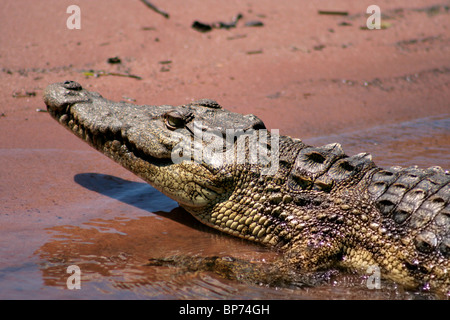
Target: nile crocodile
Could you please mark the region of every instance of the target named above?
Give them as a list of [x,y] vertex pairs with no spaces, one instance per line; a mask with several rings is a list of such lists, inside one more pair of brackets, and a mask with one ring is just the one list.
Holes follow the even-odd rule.
[[[450,174],[439,167],[420,169],[416,167],[379,168],[367,152],[347,157],[338,143],[317,147],[306,145],[301,140],[268,132],[260,119],[253,115],[242,115],[225,110],[216,101],[205,99],[179,106],[143,106],[107,100],[97,93],[86,91],[75,81],[50,84],[44,91],[44,100],[51,115],[73,133],[177,202],[202,223],[229,234],[281,250],[284,256],[283,262],[268,271],[275,279],[282,274],[293,275],[292,270],[314,271],[341,268],[363,272],[373,265],[379,268],[381,276],[401,284],[408,288],[427,288],[448,294],[450,289]],[[214,258],[196,264],[213,265],[224,270],[232,268],[237,259],[227,258]],[[258,154],[258,161],[249,161],[253,151],[259,148],[267,153]],[[239,272],[257,265],[242,263],[234,271]],[[196,134],[210,132],[208,139],[197,139]],[[264,171],[274,164],[275,155],[277,160],[275,170]],[[193,158],[194,152],[200,152],[201,157]],[[267,132],[266,139],[256,133]],[[264,274],[258,272],[260,281]]]

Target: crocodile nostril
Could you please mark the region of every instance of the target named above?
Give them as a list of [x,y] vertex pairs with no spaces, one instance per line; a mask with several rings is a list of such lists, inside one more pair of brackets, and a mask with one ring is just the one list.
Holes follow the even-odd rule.
[[264,123],[261,120],[257,122],[253,125],[252,129],[253,128],[255,130],[266,129],[266,127]]
[[82,89],[82,86],[78,83],[74,81],[66,81],[63,83],[63,87],[70,90],[77,90],[77,91]]

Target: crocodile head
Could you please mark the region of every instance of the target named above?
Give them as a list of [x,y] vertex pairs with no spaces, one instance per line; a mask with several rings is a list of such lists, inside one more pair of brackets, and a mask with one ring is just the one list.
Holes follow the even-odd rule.
[[[217,201],[217,197],[225,195],[233,179],[232,173],[228,171],[224,161],[217,161],[217,155],[233,149],[236,139],[226,139],[227,130],[243,132],[265,128],[263,122],[254,115],[242,115],[224,110],[215,101],[206,99],[175,107],[167,105],[157,106],[145,105],[141,106],[122,102],[117,103],[103,98],[100,94],[84,90],[81,85],[73,81],[50,84],[44,91],[44,100],[51,115],[63,125],[92,146],[137,175],[165,194],[185,207],[198,210]],[[212,150],[216,152],[207,153],[203,150]]]

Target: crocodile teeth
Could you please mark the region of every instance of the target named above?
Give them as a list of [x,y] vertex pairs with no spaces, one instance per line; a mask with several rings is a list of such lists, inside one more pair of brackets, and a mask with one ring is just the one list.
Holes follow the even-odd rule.
[[59,122],[62,124],[66,124],[69,118],[70,117],[66,114],[64,114],[59,118]]

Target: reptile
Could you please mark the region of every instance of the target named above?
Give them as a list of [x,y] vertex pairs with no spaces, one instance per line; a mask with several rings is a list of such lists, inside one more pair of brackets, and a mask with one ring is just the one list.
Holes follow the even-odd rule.
[[[282,261],[269,266],[228,257],[193,258],[189,268],[196,270],[202,268],[212,270],[229,277],[246,281],[265,282],[276,285],[290,278],[294,282],[303,280],[299,274],[338,268],[364,273],[368,268],[375,266],[382,277],[409,288],[418,288],[450,295],[450,174],[440,167],[420,168],[416,166],[383,168],[376,166],[369,153],[347,156],[338,142],[318,147],[305,144],[299,139],[270,132],[256,115],[244,115],[226,110],[214,100],[204,99],[178,106],[163,105],[155,106],[112,101],[104,98],[98,93],[86,90],[77,82],[67,81],[49,85],[44,91],[43,97],[50,115],[76,135],[171,198],[202,223],[228,234],[270,247],[282,253]],[[170,264],[177,258],[153,259],[153,265]],[[197,134],[204,134],[206,138],[199,139]]]

